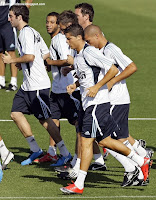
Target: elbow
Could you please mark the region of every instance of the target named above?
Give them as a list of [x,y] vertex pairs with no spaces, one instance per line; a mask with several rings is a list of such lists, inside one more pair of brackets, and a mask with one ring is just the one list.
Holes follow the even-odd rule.
[[32,54],[29,58],[29,62],[33,62],[35,58],[34,54],[33,56]]
[[132,66],[133,72],[134,73],[137,71],[137,67],[134,62],[133,64],[132,62]]

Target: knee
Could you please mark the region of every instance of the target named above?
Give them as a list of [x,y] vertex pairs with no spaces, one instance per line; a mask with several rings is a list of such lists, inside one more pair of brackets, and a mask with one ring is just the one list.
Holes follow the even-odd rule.
[[11,112],[10,116],[13,121],[17,121],[15,120],[19,117],[18,116],[16,112]]

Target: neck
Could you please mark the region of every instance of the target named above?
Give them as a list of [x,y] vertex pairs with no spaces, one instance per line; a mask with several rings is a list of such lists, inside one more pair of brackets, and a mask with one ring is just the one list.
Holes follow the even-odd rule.
[[52,38],[60,32],[60,31],[59,27],[55,32],[50,34],[51,38]]
[[88,26],[92,24],[93,23],[89,21],[85,21],[87,22],[83,24],[82,27],[84,29]]
[[100,49],[104,47],[107,43],[108,42],[106,38],[104,37],[100,39],[100,42],[98,48]]
[[78,48],[77,46],[76,50],[78,53],[84,48],[85,42],[83,39],[81,43],[80,41]]
[[22,30],[24,26],[28,25],[29,24],[25,22],[21,22],[17,27],[17,28],[20,32],[21,28]]

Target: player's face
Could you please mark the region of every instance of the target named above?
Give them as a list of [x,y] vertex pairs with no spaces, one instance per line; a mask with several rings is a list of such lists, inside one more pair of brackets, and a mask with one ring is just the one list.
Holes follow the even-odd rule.
[[64,34],[64,30],[68,27],[65,25],[63,25],[60,21],[59,25],[61,33]]
[[9,11],[9,20],[12,26],[13,27],[14,27],[18,28],[19,24],[19,16],[16,17],[16,16],[13,11]]
[[98,48],[98,41],[96,35],[92,36],[87,36],[89,35],[85,34],[85,40],[88,44],[97,48]]
[[83,16],[81,12],[81,8],[77,8],[76,10],[75,8],[75,13],[77,16],[79,25],[83,26],[83,25],[85,22],[85,16]]
[[70,49],[77,49],[78,44],[77,39],[78,38],[73,36],[69,33],[64,34],[66,35],[68,45],[72,48]]
[[50,34],[54,34],[58,29],[58,25],[56,24],[57,20],[56,16],[47,16],[46,21],[46,28],[48,33]]

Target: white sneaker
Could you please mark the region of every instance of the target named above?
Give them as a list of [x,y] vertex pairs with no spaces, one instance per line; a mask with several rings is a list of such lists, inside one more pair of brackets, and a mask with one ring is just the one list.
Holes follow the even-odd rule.
[[6,169],[7,166],[12,159],[14,159],[14,154],[13,153],[9,151],[7,155],[3,160],[2,158],[2,170]]

